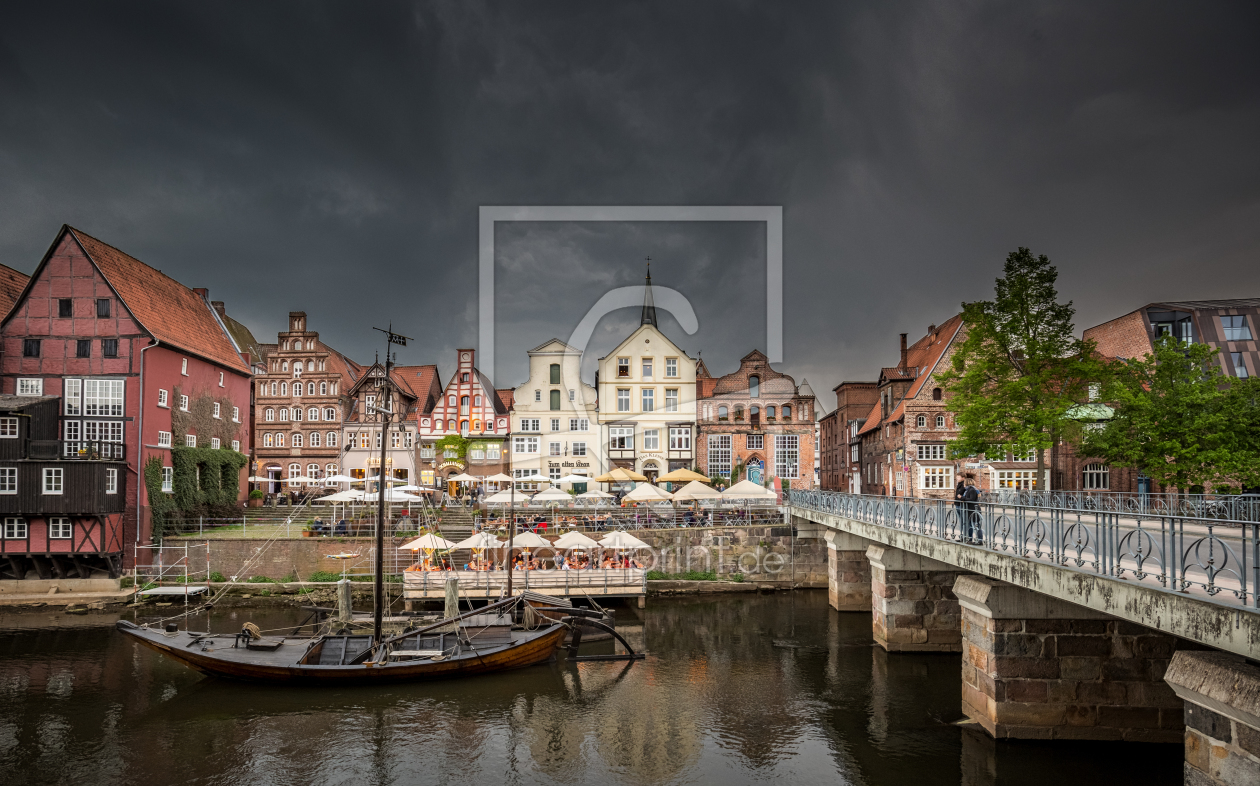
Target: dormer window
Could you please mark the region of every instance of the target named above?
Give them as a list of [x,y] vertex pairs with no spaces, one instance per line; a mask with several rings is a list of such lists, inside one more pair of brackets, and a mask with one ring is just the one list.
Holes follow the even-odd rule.
[[759,392],[760,380],[758,375],[749,376],[749,394],[750,398],[759,398]]

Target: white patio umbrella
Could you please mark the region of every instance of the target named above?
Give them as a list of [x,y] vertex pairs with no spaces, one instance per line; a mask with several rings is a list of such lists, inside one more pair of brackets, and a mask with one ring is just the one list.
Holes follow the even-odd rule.
[[748,480],[743,480],[722,492],[720,496],[724,499],[766,499],[775,498],[778,496],[774,492]]
[[479,482],[483,479],[465,473],[461,473],[446,479],[447,481],[466,482]]
[[334,503],[338,502],[361,501],[365,493],[358,490],[349,490],[322,497],[314,501],[322,503],[327,502]]
[[554,487],[552,487],[535,494],[531,500],[535,502],[556,502],[569,501],[573,498],[566,492]]
[[673,495],[676,501],[711,499],[718,499],[722,497],[722,493],[698,481],[691,481]]
[[554,542],[553,547],[561,549],[588,548],[597,548],[600,544],[593,539],[578,531],[574,530],[566,533]]
[[593,482],[593,478],[584,475],[572,474],[568,474],[551,482],[556,483],[589,483]]
[[673,495],[656,486],[645,483],[641,483],[623,498],[627,500],[639,502],[649,502],[668,501],[673,499]]
[[399,550],[416,550],[420,549],[433,550],[441,550],[455,548],[456,544],[432,533],[428,533],[399,547]]
[[502,472],[485,478],[484,480],[492,482],[511,482],[513,479]]
[[251,476],[247,478],[247,482],[270,482],[273,480],[271,478],[258,476]]
[[622,530],[618,530],[609,534],[597,543],[603,548],[623,550],[628,549],[638,549],[651,548],[648,544],[638,539]]
[[[402,479],[396,478],[385,477],[384,480],[391,483],[403,484],[408,482]],[[382,477],[378,475],[362,479],[371,482],[377,482],[382,481]]]
[[[517,532],[512,540],[512,549],[552,548],[552,544],[535,533],[528,531],[523,532]],[[499,548],[506,548],[508,544],[505,540],[499,543]]]
[[318,482],[319,479],[300,475],[298,476],[290,477],[283,480],[288,483],[303,483]]
[[[424,498],[415,495],[390,490],[385,493],[385,502],[409,502],[420,501]],[[366,502],[374,502],[379,501],[380,494],[376,493],[364,494],[362,500]]]
[[504,490],[485,498],[486,505],[499,505],[520,504],[529,500],[531,495],[521,491]]
[[460,549],[495,549],[504,547],[505,543],[498,540],[491,533],[483,531],[479,532],[464,540],[454,544],[453,548]]
[[550,478],[537,473],[527,475],[512,479],[517,482],[551,482]]
[[324,478],[323,480],[340,483],[359,482],[363,480],[361,479],[342,474],[337,474]]
[[598,500],[603,499],[611,499],[615,495],[599,490],[593,490],[577,495],[577,498],[582,499],[594,499]]

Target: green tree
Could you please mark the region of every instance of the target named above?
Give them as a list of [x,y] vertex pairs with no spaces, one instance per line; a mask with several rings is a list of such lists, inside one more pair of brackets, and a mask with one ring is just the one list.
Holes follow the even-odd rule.
[[1021,456],[1036,450],[1036,489],[1045,477],[1045,454],[1068,423],[1068,412],[1088,397],[1090,383],[1098,383],[1107,370],[1097,358],[1091,343],[1074,338],[1073,304],[1058,302],[1057,271],[1045,255],[1036,256],[1022,246],[1006,258],[1003,278],[997,279],[994,300],[962,304],[967,334],[941,379],[952,395],[949,404],[961,432],[951,448],[955,458],[983,453],[993,456],[1010,451]]
[[1168,335],[1155,342],[1153,354],[1120,363],[1102,395],[1114,411],[1112,416],[1097,428],[1086,431],[1081,450],[1115,464],[1138,469],[1162,485],[1185,490],[1195,486],[1235,482],[1253,486],[1260,477],[1260,461],[1255,440],[1260,436],[1260,413],[1256,412],[1260,389],[1252,380],[1238,381],[1223,375],[1217,362],[1218,349],[1204,344],[1185,344]]

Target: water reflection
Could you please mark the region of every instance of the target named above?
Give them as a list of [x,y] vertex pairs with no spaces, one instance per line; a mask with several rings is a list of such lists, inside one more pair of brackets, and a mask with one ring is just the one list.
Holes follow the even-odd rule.
[[[871,643],[869,616],[830,612],[823,591],[762,596],[653,599],[648,610],[619,608],[619,626],[651,654],[641,663],[557,663],[473,680],[396,687],[321,689],[270,688],[206,679],[126,640],[96,617],[0,616],[0,772],[1,783],[430,783],[741,783],[965,784],[1031,783],[1043,778],[1085,784],[1142,778],[1152,784],[1181,782],[1179,746],[995,743],[951,724],[959,717],[959,662],[956,655],[888,655]],[[268,629],[298,622],[295,611],[234,609],[196,623],[220,631],[236,630],[247,618]]]

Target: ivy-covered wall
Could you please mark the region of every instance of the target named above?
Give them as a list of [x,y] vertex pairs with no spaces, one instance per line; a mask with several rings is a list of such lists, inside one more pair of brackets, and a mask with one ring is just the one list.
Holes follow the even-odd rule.
[[[233,401],[227,395],[217,397],[205,390],[193,392],[175,386],[171,403],[173,443],[177,446],[185,445],[185,436],[191,433],[196,435],[198,447],[210,447],[212,438],[219,438],[222,448],[230,448],[232,440],[238,440],[243,424],[231,420]],[[182,410],[179,405],[183,395],[189,395],[189,406],[187,411]],[[215,402],[220,405],[220,418],[214,418],[213,412]],[[240,413],[244,418],[249,413]]]

